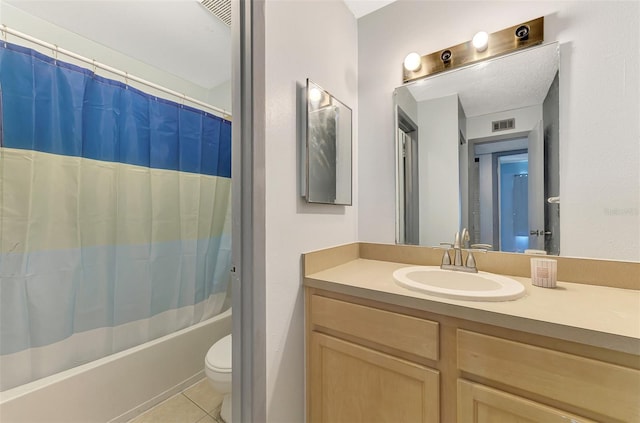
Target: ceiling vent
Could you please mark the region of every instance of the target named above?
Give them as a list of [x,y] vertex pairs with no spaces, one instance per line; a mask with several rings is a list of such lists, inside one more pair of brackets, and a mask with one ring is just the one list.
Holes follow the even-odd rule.
[[216,17],[230,27],[231,23],[231,0],[200,0],[201,4],[208,10]]
[[511,119],[507,119],[498,121],[493,121],[492,124],[492,132],[496,132],[501,131],[515,129],[515,118],[509,118]]

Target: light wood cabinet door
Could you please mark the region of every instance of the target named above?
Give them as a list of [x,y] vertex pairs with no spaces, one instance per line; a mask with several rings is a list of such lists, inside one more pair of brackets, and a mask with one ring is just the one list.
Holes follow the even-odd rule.
[[457,420],[461,423],[535,423],[539,422],[552,423],[592,423],[594,421],[514,395],[478,384],[458,379],[458,393]]
[[438,371],[351,343],[316,332],[312,332],[310,341],[309,380],[308,414],[310,423],[354,423],[361,422],[366,423],[381,422],[398,423],[439,422],[439,375]]
[[465,330],[458,329],[457,334],[458,352],[457,350],[458,367],[461,371],[520,390],[533,393],[595,415],[607,416],[611,421],[640,422],[640,371],[634,369],[562,352]]

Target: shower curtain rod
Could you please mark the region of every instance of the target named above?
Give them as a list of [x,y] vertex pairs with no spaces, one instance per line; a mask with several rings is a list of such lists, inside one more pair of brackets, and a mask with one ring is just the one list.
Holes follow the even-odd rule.
[[218,115],[222,115],[223,119],[231,120],[231,114],[225,110],[201,101],[165,87],[159,85],[115,68],[61,48],[54,44],[49,43],[10,28],[3,24],[0,30],[5,43],[7,40],[7,33],[49,49],[55,52],[57,58],[58,53],[86,63],[91,65],[95,68],[99,68],[120,76],[125,78],[125,83],[131,80],[171,95],[181,99],[208,109],[213,111]]

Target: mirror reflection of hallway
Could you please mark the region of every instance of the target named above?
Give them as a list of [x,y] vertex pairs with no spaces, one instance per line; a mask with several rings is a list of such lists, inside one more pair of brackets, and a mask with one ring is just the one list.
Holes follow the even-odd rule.
[[471,243],[480,243],[493,245],[494,250],[514,252],[522,252],[529,247],[528,237],[529,215],[529,171],[528,140],[525,135],[511,139],[479,142],[470,141],[469,152],[473,160],[469,174],[469,228]]
[[548,247],[552,244],[553,231],[549,230],[546,215],[550,213],[549,208],[553,207],[558,208],[559,204],[547,204],[547,188],[549,184],[545,178],[550,172],[549,168],[556,159],[545,145],[543,134],[543,123],[541,120],[530,132],[511,138],[497,136],[480,140],[469,140],[469,157],[473,158],[469,166],[469,209],[468,221],[471,243],[480,243],[493,245],[495,250],[520,253],[530,250],[546,251],[549,255],[555,253]]

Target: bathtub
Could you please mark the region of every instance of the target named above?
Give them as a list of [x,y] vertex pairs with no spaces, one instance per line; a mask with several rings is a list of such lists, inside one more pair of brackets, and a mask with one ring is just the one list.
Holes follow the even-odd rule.
[[204,358],[207,351],[214,342],[231,332],[231,307],[226,311],[203,322],[138,346],[30,383],[0,393],[0,419],[3,423],[38,422],[125,422],[201,379],[204,375]]

